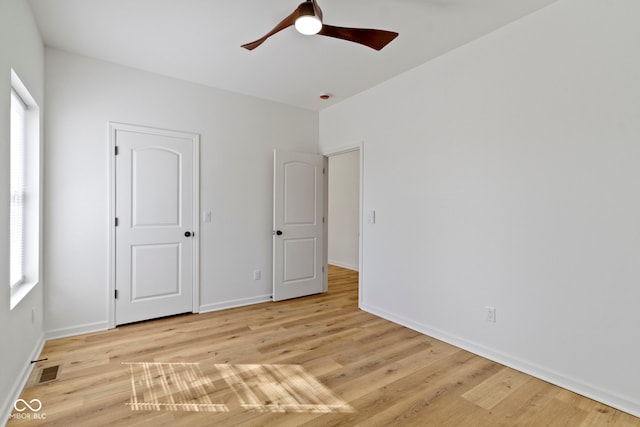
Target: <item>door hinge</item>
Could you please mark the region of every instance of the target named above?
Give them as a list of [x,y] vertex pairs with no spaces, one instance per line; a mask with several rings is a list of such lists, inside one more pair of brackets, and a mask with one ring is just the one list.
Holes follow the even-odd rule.
[[117,228],[119,224],[119,221],[117,217],[116,216],[114,223]]
[[119,153],[119,148],[118,146],[114,146],[114,154],[117,156]]
[[323,216],[322,221],[324,223],[325,223],[325,219]]
[[118,292],[117,288],[114,292],[114,298],[117,299],[118,299]]
[[323,171],[323,175],[325,175],[325,169],[324,167],[322,173]]

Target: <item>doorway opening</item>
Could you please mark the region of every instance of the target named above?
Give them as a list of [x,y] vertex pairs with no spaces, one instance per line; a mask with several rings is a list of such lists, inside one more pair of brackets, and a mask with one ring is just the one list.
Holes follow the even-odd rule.
[[358,273],[358,301],[361,306],[362,296],[362,217],[363,195],[362,187],[363,159],[363,148],[361,143],[335,150],[326,151],[322,153],[327,157],[327,215],[328,223],[326,235],[327,249],[327,262],[330,272],[333,266]]

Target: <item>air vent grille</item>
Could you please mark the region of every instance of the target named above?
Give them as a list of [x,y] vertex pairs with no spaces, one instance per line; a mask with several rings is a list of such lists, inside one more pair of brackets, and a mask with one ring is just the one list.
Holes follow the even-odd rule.
[[54,366],[48,367],[43,369],[41,373],[40,378],[38,382],[40,384],[56,380],[58,379],[58,376],[60,365],[56,365]]

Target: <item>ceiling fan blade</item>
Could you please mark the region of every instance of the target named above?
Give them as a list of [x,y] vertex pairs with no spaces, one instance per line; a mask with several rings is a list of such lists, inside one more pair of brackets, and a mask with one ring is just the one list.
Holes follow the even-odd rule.
[[345,40],[361,44],[379,51],[398,36],[397,32],[383,30],[359,28],[339,27],[324,24],[318,34],[326,36]]
[[252,42],[240,46],[248,50],[252,50],[260,45],[270,37],[275,34],[295,24],[296,19],[300,16],[300,5],[296,10],[284,19],[275,27],[268,33],[261,38]]

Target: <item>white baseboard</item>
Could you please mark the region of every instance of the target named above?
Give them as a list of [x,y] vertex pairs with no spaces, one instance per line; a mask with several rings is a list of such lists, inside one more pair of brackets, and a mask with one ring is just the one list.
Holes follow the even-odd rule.
[[354,266],[346,264],[336,261],[332,260],[328,260],[328,264],[343,268],[355,271],[359,271],[359,270],[358,266]]
[[97,332],[104,331],[109,329],[108,321],[107,320],[99,322],[95,322],[77,326],[70,327],[51,330],[45,332],[45,336],[46,340],[50,340],[69,337],[84,334]]
[[494,350],[477,343],[466,340],[404,317],[367,304],[362,304],[360,308],[365,311],[380,317],[473,353],[558,386],[625,412],[640,418],[640,401],[634,401],[627,398],[548,369]]
[[200,306],[199,313],[203,313],[217,311],[225,309],[238,307],[250,305],[259,303],[268,302],[272,301],[271,295],[263,295],[256,297],[239,299],[235,300],[231,300],[218,303],[202,305]]
[[44,335],[42,335],[36,344],[28,360],[19,374],[9,394],[3,402],[1,402],[0,413],[0,425],[6,425],[13,410],[13,406],[23,390],[34,368],[35,364],[30,362],[33,360],[37,360],[42,351],[43,348],[46,341]]
[[[109,326],[108,321],[105,321],[90,323],[82,325],[46,331],[45,336],[46,340],[56,339],[103,331],[110,329]],[[261,295],[263,296],[234,300],[224,301],[219,303],[202,305],[199,308],[198,313],[203,313],[254,304],[271,301],[271,295]]]

